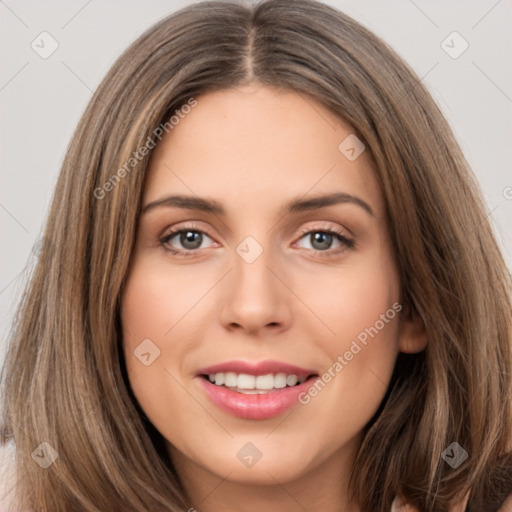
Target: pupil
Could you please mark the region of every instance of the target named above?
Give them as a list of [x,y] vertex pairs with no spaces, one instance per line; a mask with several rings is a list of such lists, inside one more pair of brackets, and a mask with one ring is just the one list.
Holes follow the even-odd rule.
[[[312,246],[320,250],[329,248],[331,242],[332,236],[331,234],[319,232],[315,233],[311,235],[313,237]],[[320,247],[315,247],[315,246],[316,241],[320,243]]]
[[196,232],[192,231],[188,231],[183,233],[182,232],[180,241],[185,248],[193,250],[199,248],[201,244],[201,233]]

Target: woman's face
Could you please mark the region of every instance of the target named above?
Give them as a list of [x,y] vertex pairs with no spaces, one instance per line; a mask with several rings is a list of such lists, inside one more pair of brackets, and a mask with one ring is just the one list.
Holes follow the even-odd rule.
[[[248,86],[237,89],[213,92],[197,98],[197,103],[155,148],[147,175],[137,239],[122,301],[122,318],[126,364],[132,389],[143,410],[168,443],[170,454],[183,474],[205,474],[240,482],[269,483],[293,481],[323,467],[349,467],[363,428],[376,411],[386,392],[398,351],[413,352],[424,347],[424,338],[400,312],[400,284],[392,252],[383,199],[372,170],[369,156],[348,126],[311,98],[301,94],[258,86]],[[281,387],[295,382],[293,375],[309,379],[297,386]],[[210,383],[203,374],[210,372],[218,384]],[[318,200],[337,193],[337,200]],[[187,200],[170,200],[170,196],[186,196]]]

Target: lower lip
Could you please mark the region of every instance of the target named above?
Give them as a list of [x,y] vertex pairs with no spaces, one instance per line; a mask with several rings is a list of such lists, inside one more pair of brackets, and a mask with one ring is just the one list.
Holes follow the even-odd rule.
[[199,376],[198,378],[203,388],[213,403],[226,412],[240,418],[246,419],[259,420],[268,419],[278,416],[298,403],[298,395],[306,391],[318,378],[318,376],[312,377],[299,385],[273,390],[265,394],[246,394],[233,391],[225,387],[213,384],[206,378]]

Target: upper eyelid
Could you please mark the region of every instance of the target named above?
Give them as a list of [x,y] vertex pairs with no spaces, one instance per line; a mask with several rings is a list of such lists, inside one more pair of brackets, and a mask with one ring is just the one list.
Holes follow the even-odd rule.
[[[163,233],[160,238],[167,236],[166,232],[175,234],[178,232],[189,230],[190,231],[197,231],[202,232],[213,238],[216,238],[211,234],[209,229],[196,224],[194,223],[197,221],[191,221],[190,225],[185,223],[188,221],[184,221],[185,225],[181,227],[181,223],[178,223],[177,227],[166,227]],[[328,221],[310,221],[313,222],[320,222],[320,225],[310,226],[310,227],[301,229],[299,234],[304,234],[314,230],[320,231],[339,230],[347,232],[347,237],[351,236],[350,230],[344,227],[335,227],[335,223]]]
[[174,236],[179,233],[185,231],[196,231],[205,234],[211,238],[215,238],[207,229],[199,226],[190,225],[186,225],[182,227],[173,228],[164,230],[163,234],[159,237],[160,239],[164,238],[168,238],[170,236]]

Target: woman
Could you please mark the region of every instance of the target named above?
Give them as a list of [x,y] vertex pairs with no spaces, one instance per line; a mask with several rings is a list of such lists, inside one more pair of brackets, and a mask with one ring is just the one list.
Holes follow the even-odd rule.
[[113,66],[92,99],[71,142],[56,189],[38,264],[21,307],[3,374],[4,434],[16,446],[16,507],[35,511],[166,510],[309,510],[386,511],[503,510],[512,491],[510,282],[472,175],[442,115],[415,75],[383,42],[342,13],[315,1],[272,0],[250,7],[227,2],[202,2],[175,13],[144,33]]

